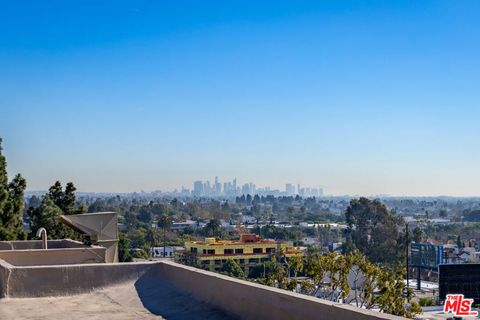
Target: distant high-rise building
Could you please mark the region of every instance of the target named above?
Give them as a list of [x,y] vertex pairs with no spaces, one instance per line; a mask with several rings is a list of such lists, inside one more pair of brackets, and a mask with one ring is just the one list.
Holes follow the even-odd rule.
[[203,191],[204,195],[209,195],[210,193],[210,182],[208,181],[206,181],[203,186]]
[[249,184],[250,188],[250,194],[253,195],[256,193],[256,185],[254,183],[250,182]]
[[215,191],[215,195],[219,196],[220,194],[221,196],[221,184],[218,180],[218,178],[216,175],[215,179],[215,183],[214,187]]
[[228,190],[228,183],[224,182],[223,185],[223,193],[226,194],[227,194]]
[[285,191],[286,195],[291,195],[295,194],[295,186],[293,184],[289,183],[287,183],[285,187]]
[[244,184],[241,189],[241,193],[244,195],[250,194],[250,188],[249,184]]
[[298,187],[297,193],[300,197],[304,197],[305,195],[305,188],[301,188],[299,184]]
[[193,195],[198,196],[202,196],[203,194],[203,185],[202,181],[198,180],[200,181],[195,181],[193,187],[193,192],[192,190]]

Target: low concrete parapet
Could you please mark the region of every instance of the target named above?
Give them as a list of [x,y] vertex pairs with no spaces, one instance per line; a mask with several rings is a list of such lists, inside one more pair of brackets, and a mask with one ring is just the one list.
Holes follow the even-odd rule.
[[[13,241],[0,241],[0,251],[7,250],[29,250],[42,249],[42,240],[15,240]],[[59,248],[79,248],[87,246],[81,242],[69,239],[61,239],[59,240],[47,240],[48,248],[56,249]]]
[[[194,300],[221,310],[233,318],[244,319],[275,319],[279,320],[304,319],[326,319],[330,320],[351,319],[365,320],[380,319],[403,319],[403,318],[337,303],[237,279],[168,261],[129,263],[116,263],[18,267],[10,265],[0,260],[0,297],[26,297],[63,296],[89,292],[101,288],[129,282],[135,287],[140,298],[145,297],[142,301],[144,307],[154,313],[162,314],[157,308],[150,308],[146,300],[156,300],[149,292],[142,292],[146,285],[165,286],[175,287],[180,292]],[[159,301],[158,303],[168,305],[168,301]]]
[[93,291],[93,290],[139,279],[157,263],[148,262],[142,263],[114,263],[108,264],[104,263],[39,266],[20,267],[11,265],[0,259],[0,297],[21,297],[65,296]]
[[327,319],[331,320],[350,319],[366,320],[377,319],[404,319],[404,318],[358,308],[350,305],[340,304],[317,298],[250,282],[182,265],[172,262],[164,262],[159,266],[159,275],[167,280],[183,291],[187,292],[197,299],[221,309],[237,318],[244,319],[275,319],[279,320],[306,319]]
[[73,264],[92,263],[105,263],[106,248],[97,246],[96,247],[90,246],[92,247],[76,248],[65,248],[41,250],[12,250],[0,251],[0,259],[4,260],[13,265],[18,266],[28,266],[51,265]]
[[48,249],[43,248],[42,240],[14,241],[0,241],[0,258],[10,264],[16,266],[29,266],[52,265],[78,264],[85,263],[102,263],[107,261],[107,250],[105,247],[93,245],[86,245],[80,242],[69,239],[61,240],[48,240],[47,245]]

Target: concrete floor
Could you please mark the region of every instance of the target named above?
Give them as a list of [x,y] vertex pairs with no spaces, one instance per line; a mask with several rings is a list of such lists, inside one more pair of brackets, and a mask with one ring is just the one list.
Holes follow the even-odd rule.
[[212,308],[205,304],[197,301],[177,290],[171,285],[157,279],[148,279],[150,281],[123,284],[123,285],[102,289],[91,293],[62,297],[20,298],[0,299],[0,319],[47,319],[52,320],[77,319],[100,320],[111,319],[115,320],[132,319],[207,319],[222,320],[231,318],[219,310]]

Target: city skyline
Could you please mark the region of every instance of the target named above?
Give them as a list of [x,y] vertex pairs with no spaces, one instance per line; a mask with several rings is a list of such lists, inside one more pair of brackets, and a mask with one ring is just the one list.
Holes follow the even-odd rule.
[[[235,177],[230,181],[226,180],[224,181],[220,180],[218,176],[215,176],[214,181],[198,179],[194,181],[188,186],[182,186],[170,189],[162,190],[158,189],[150,190],[138,190],[125,193],[146,192],[146,193],[185,196],[212,197],[233,197],[245,195],[263,195],[286,196],[317,197],[324,196],[324,188],[318,186],[314,187],[301,185],[302,184],[285,183],[283,187],[279,187],[267,185],[261,186],[253,182],[243,182]],[[33,194],[46,192],[46,190],[28,190],[27,194]],[[79,191],[82,193],[89,193],[89,191]],[[117,192],[110,192],[114,194]],[[108,194],[109,192],[104,192]]]
[[189,194],[196,196],[210,196],[212,197],[225,196],[229,197],[245,195],[253,195],[257,194],[262,195],[287,196],[298,195],[304,197],[317,197],[325,195],[322,187],[315,187],[303,186],[299,184],[286,183],[283,189],[270,186],[258,186],[253,182],[248,182],[244,183],[238,182],[236,177],[231,181],[226,181],[222,183],[216,175],[213,183],[210,183],[210,180],[197,180],[193,182],[193,188],[190,190],[182,186],[180,193]]
[[79,191],[106,192],[130,192],[144,190],[170,190],[186,186],[199,177],[240,177],[244,180],[281,189],[287,181],[314,186],[319,184],[331,195],[480,196],[480,151],[476,146],[480,135],[479,116],[480,65],[478,61],[480,28],[477,15],[480,5],[477,1],[384,2],[380,1],[300,1],[293,4],[280,1],[206,2],[89,2],[80,4],[54,1],[50,3],[6,3],[0,13],[0,130],[10,178],[19,171],[26,179],[28,190],[45,190],[57,180],[74,182]]

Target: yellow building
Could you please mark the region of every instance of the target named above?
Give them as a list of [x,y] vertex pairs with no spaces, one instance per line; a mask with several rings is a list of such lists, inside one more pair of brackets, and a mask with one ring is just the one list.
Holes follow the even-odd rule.
[[219,271],[228,259],[232,259],[236,261],[243,270],[247,273],[249,268],[257,264],[270,260],[271,255],[283,251],[286,257],[289,257],[300,252],[292,247],[289,243],[271,240],[265,240],[254,234],[245,234],[240,236],[240,240],[218,240],[214,238],[205,238],[205,241],[199,241],[185,242],[185,247],[184,252],[177,255],[177,258],[189,264],[194,264],[204,269],[212,271]]

